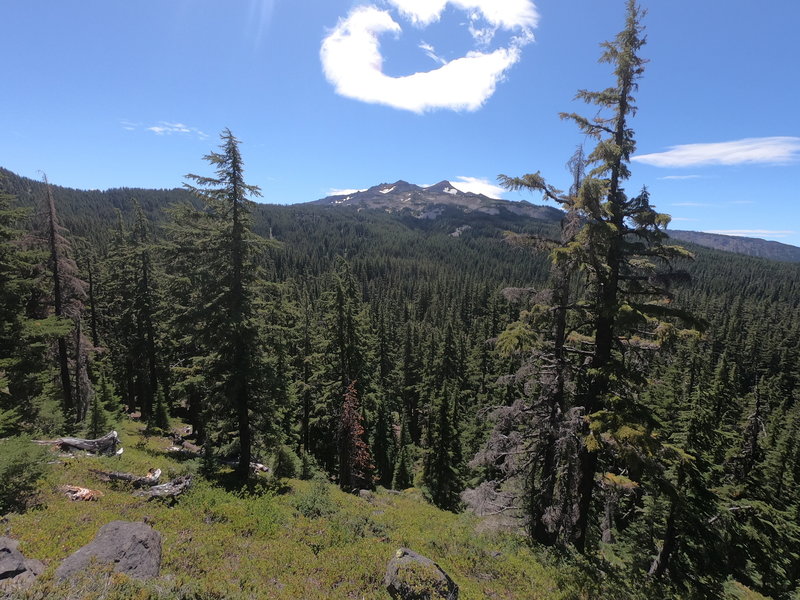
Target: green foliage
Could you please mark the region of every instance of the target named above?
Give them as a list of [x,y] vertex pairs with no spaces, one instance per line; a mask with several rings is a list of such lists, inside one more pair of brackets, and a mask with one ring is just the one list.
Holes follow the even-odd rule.
[[426,495],[437,506],[445,510],[457,510],[460,505],[459,494],[462,488],[459,471],[460,466],[459,461],[460,457],[459,436],[456,428],[455,409],[451,390],[444,390],[440,397],[434,403],[432,409],[433,419],[428,431],[429,437],[423,461],[421,480]]
[[[272,474],[278,478],[299,478],[305,472],[303,461],[288,445],[282,444],[276,448],[272,462]],[[304,466],[308,468],[310,472],[310,466]]]
[[99,395],[95,395],[92,401],[89,416],[87,432],[87,437],[94,439],[98,438],[108,433],[109,427],[109,416]]
[[169,431],[170,427],[170,418],[168,413],[167,404],[165,399],[163,390],[159,389],[156,395],[156,399],[149,425],[153,428],[163,431]]
[[299,478],[303,480],[309,480],[314,479],[320,476],[325,476],[319,465],[312,455],[310,453],[303,451],[300,455],[300,465]]
[[168,266],[169,286],[179,304],[170,314],[171,328],[177,341],[174,351],[176,362],[185,366],[176,371],[191,396],[202,391],[205,405],[197,421],[210,421],[220,435],[234,433],[238,454],[237,476],[241,479],[248,479],[253,445],[252,410],[272,413],[265,383],[267,374],[265,350],[260,338],[263,326],[259,313],[260,301],[258,295],[261,270],[255,253],[266,245],[251,230],[250,210],[253,203],[247,196],[260,196],[259,188],[244,183],[243,164],[238,141],[228,129],[221,134],[221,152],[212,152],[204,157],[215,170],[215,177],[192,175],[187,177],[197,185],[185,184],[204,204],[203,212],[186,206],[175,212],[168,233],[171,242],[166,252],[173,260]]
[[403,445],[397,454],[397,458],[394,467],[394,473],[391,488],[397,490],[402,490],[413,486],[414,479],[413,461],[412,458],[413,453],[409,445]]
[[0,516],[12,511],[24,511],[32,502],[36,493],[39,481],[47,470],[46,462],[49,455],[46,449],[32,443],[29,438],[21,437],[0,439]]
[[330,497],[330,485],[323,476],[316,476],[311,483],[311,487],[306,493],[299,495],[295,501],[295,507],[300,514],[310,519],[314,519],[324,517],[329,517],[337,511],[337,507]]

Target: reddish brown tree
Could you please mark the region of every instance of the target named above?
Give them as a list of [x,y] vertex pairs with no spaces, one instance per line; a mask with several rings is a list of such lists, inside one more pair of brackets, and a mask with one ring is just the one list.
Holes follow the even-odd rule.
[[350,491],[358,489],[371,489],[374,485],[374,465],[370,450],[363,438],[364,432],[360,407],[355,381],[351,381],[345,392],[339,431],[339,483],[341,490]]

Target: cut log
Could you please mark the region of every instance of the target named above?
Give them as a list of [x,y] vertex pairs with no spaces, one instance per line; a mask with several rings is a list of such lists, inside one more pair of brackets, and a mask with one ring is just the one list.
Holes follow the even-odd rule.
[[192,476],[182,476],[166,483],[158,485],[145,489],[134,492],[134,496],[145,497],[149,499],[156,498],[175,498],[187,490],[191,486],[192,480]]
[[96,501],[105,494],[99,491],[77,486],[64,485],[59,487],[59,490],[66,494],[69,499],[75,501]]
[[159,481],[161,473],[161,469],[150,469],[146,476],[138,476],[134,474],[121,472],[110,472],[93,469],[89,471],[96,474],[104,481],[123,481],[131,483],[135,487],[151,487],[157,485]]
[[86,452],[113,454],[117,451],[117,445],[119,442],[118,433],[112,430],[109,434],[97,439],[86,439],[69,437],[65,437],[54,440],[35,440],[35,443],[42,445],[53,445],[64,451],[75,450],[73,449],[88,451]]

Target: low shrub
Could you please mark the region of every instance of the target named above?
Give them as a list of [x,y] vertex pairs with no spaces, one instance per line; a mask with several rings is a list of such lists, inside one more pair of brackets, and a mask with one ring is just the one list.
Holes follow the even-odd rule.
[[45,448],[35,445],[27,438],[19,437],[0,440],[0,514],[5,514],[12,511],[22,512],[32,503],[37,489],[37,483],[46,472],[48,452]]
[[302,461],[292,449],[285,445],[279,445],[275,452],[272,463],[272,472],[275,478],[295,478],[299,476],[302,469]]
[[322,476],[318,476],[313,479],[312,486],[309,491],[299,496],[295,501],[295,507],[299,513],[308,518],[313,519],[321,517],[327,517],[333,514],[337,511],[336,505],[330,497],[330,485]]

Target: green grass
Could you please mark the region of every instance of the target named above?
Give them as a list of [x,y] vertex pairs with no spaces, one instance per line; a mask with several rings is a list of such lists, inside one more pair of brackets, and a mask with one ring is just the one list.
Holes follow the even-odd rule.
[[[48,568],[40,579],[23,597],[31,599],[59,598],[92,599],[294,599],[388,599],[382,582],[387,563],[399,547],[407,547],[436,561],[460,587],[460,599],[570,600],[623,597],[601,589],[585,569],[534,552],[519,536],[484,531],[476,517],[440,511],[429,504],[414,489],[397,494],[378,490],[371,502],[341,492],[334,486],[316,481],[288,480],[279,485],[264,478],[246,490],[233,489],[229,472],[222,472],[214,482],[196,476],[194,487],[173,505],[134,497],[127,487],[100,482],[89,470],[93,468],[144,474],[151,466],[163,469],[163,479],[198,471],[199,460],[179,460],[164,453],[170,442],[162,437],[144,437],[141,424],[125,422],[120,433],[125,452],[121,457],[80,457],[52,467],[41,487],[42,508],[8,516],[8,533],[20,541],[20,550],[28,557],[43,560]],[[92,540],[100,526],[117,519],[149,522],[163,537],[161,577],[145,584],[100,569],[71,584],[56,584],[52,575],[61,560]],[[96,502],[72,502],[56,489],[65,483],[100,490],[105,495]]]

